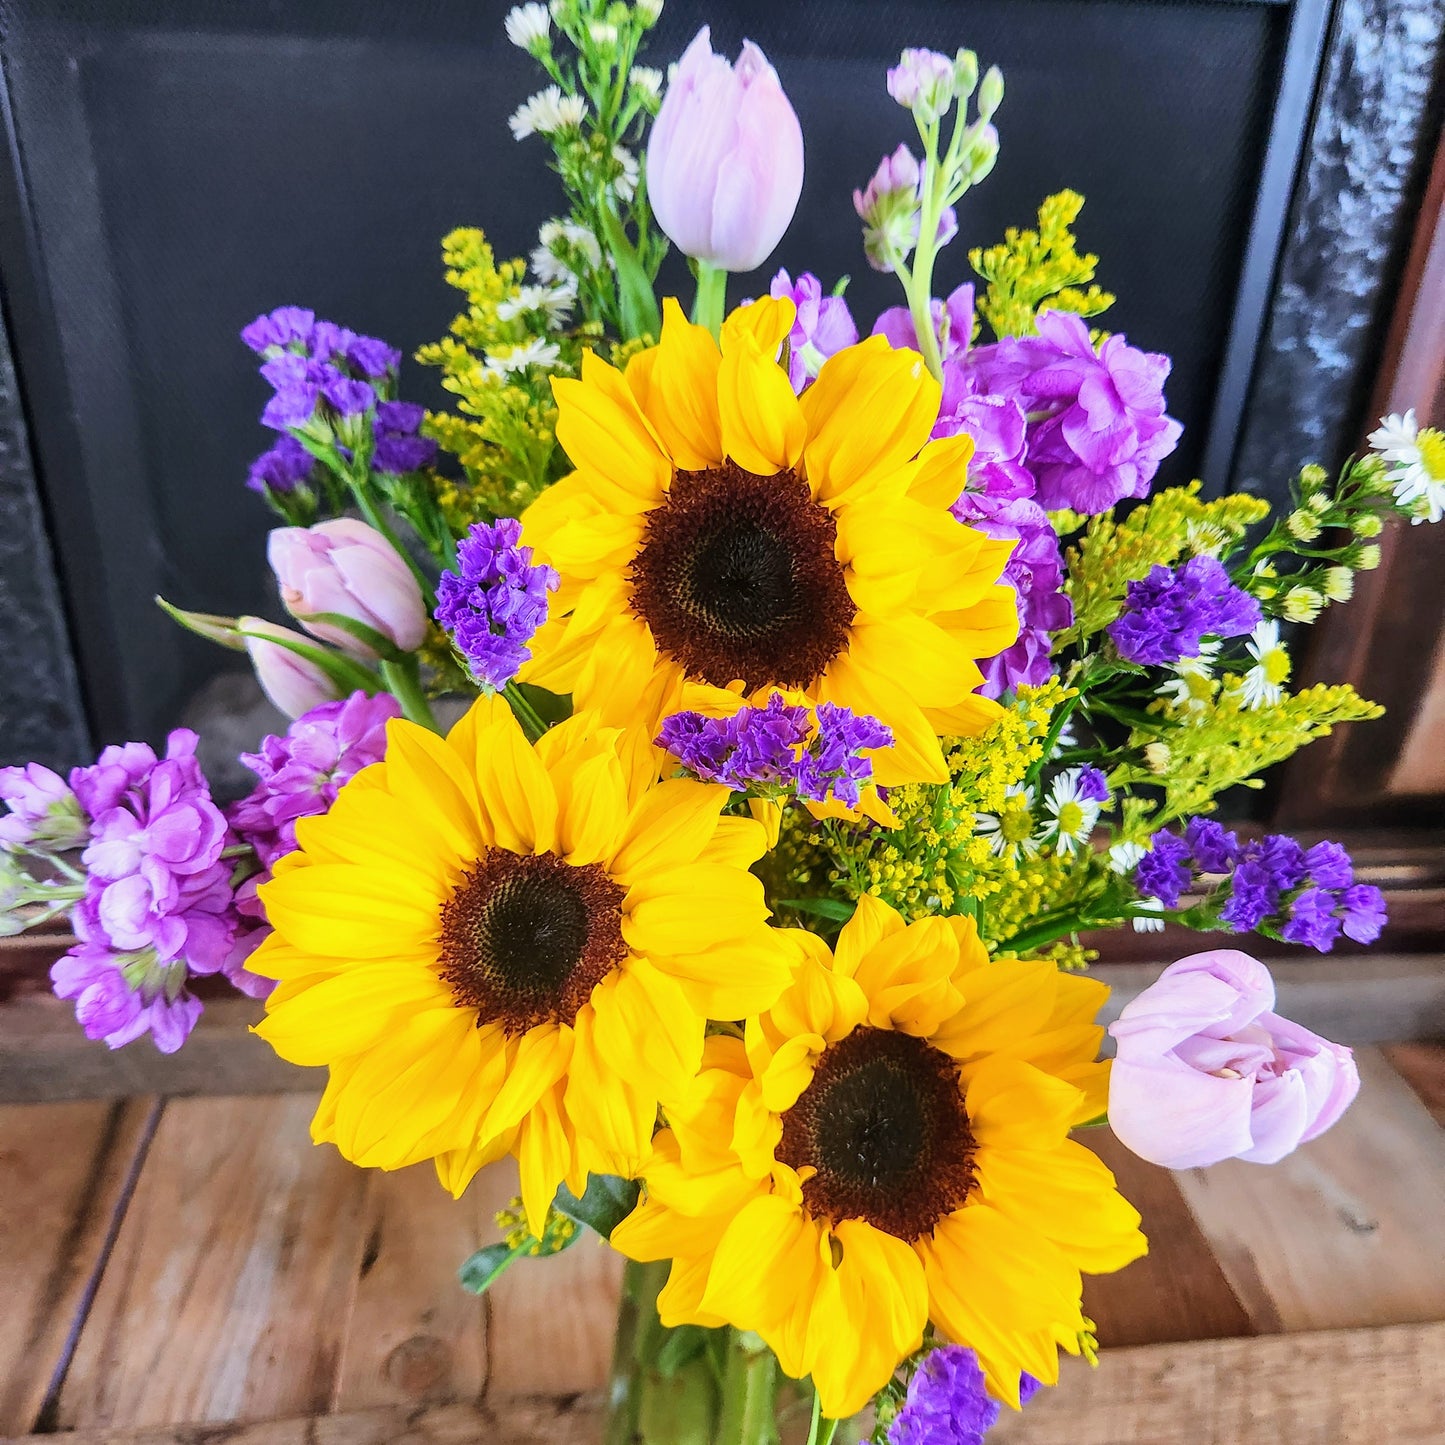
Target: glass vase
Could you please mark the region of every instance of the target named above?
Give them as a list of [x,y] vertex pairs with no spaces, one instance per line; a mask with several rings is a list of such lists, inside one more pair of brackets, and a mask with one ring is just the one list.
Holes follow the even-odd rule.
[[629,1261],[625,1266],[614,1356],[609,1388],[605,1445],[781,1445],[779,1373],[774,1355],[757,1335],[729,1329],[707,1329],[693,1325],[669,1330],[659,1321],[656,1300],[668,1276],[668,1262],[641,1264]]

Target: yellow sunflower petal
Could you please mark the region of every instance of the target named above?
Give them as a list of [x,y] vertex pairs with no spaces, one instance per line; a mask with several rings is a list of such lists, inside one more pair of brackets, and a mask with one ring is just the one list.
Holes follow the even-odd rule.
[[[593,1002],[580,1009],[574,1024],[575,1044],[568,1071],[565,1107],[580,1136],[597,1152],[615,1163],[607,1172],[635,1174],[648,1154],[657,1110],[658,1094],[633,1076],[623,1061],[609,1056],[599,1033],[599,1003],[604,1013],[612,1013],[617,978],[614,974],[593,990]],[[633,1050],[628,1046],[629,1062]]]
[[[728,788],[683,779],[670,779],[647,791],[630,811],[620,832],[622,843],[608,863],[610,875],[626,886],[657,871],[697,861],[718,830],[720,812],[728,797]],[[761,850],[740,866],[746,867],[761,854]]]
[[991,1055],[970,1071],[966,1094],[966,1105],[972,1132],[980,1146],[1003,1149],[1025,1149],[1047,1147],[1060,1143],[1075,1120],[1079,1103],[1079,1091],[1069,1084],[1019,1060]]
[[642,1262],[652,1262],[684,1255],[710,1253],[720,1238],[727,1221],[716,1216],[692,1217],[681,1214],[650,1197],[644,1197],[633,1211],[614,1228],[608,1242],[625,1257]]
[[1058,967],[1050,960],[997,960],[965,972],[959,982],[966,996],[966,1005],[934,1034],[933,1044],[961,1059],[982,1053],[1010,1051],[1015,1042],[1035,1036],[1048,1022],[1053,1004]]
[[595,715],[578,714],[549,730],[536,744],[536,752],[551,777],[558,801],[557,849],[572,864],[594,863],[610,858],[622,833],[627,811],[626,784],[617,752],[618,730],[598,728]]
[[937,734],[914,699],[888,678],[859,663],[849,652],[835,657],[817,686],[818,701],[828,701],[877,718],[893,731],[894,745],[874,753],[874,776],[879,785],[892,786],[908,782],[947,783],[949,776]]
[[902,932],[906,926],[904,918],[889,905],[871,894],[863,894],[858,900],[853,916],[841,929],[834,951],[834,969],[845,977],[853,977],[864,957],[884,939]]
[[790,975],[787,957],[773,936],[773,930],[761,926],[744,938],[715,940],[693,953],[664,953],[648,949],[647,956],[656,967],[678,983],[692,1008],[703,1017],[717,1019],[739,1019],[762,1012],[772,1006],[789,982]]
[[590,352],[585,352],[580,379],[553,377],[552,384],[558,407],[556,438],[576,467],[592,471],[620,489],[650,503],[660,499],[671,478],[671,465],[658,437],[646,419],[623,375]]
[[790,333],[796,318],[796,304],[788,297],[777,298],[769,296],[760,298],[748,305],[735,308],[725,319],[721,329],[720,342],[723,355],[752,344],[769,356],[776,356],[783,340]]
[[669,955],[701,952],[725,940],[748,939],[768,915],[762,885],[756,877],[722,865],[694,863],[664,870],[635,879],[624,903],[623,933],[632,948],[644,956],[654,952]]
[[527,1112],[566,1071],[571,1058],[574,1039],[573,1029],[546,1023],[530,1029],[509,1045],[507,1074],[487,1113],[483,1127],[486,1133],[495,1134],[519,1124]]
[[479,825],[477,790],[471,775],[454,751],[436,734],[400,718],[389,722],[387,732],[388,794],[405,796],[419,817],[443,834],[448,849],[456,858],[474,859],[485,845],[484,829]]
[[718,375],[722,359],[717,344],[706,328],[694,325],[686,319],[675,297],[663,301],[663,324],[660,344],[649,353],[656,358],[650,374],[649,397],[644,409],[678,469],[693,471],[715,466],[724,459],[717,403]]
[[630,958],[593,992],[597,1048],[613,1068],[637,1087],[666,1102],[683,1091],[701,1067],[704,1037],[704,1020],[692,1010],[679,984],[645,959]]
[[864,1020],[868,1011],[867,997],[854,978],[834,967],[826,943],[806,929],[777,930],[779,940],[795,955],[795,969],[789,986],[769,1011],[769,1022],[785,1035],[815,1034],[832,1043],[843,1037]]
[[883,619],[859,617],[851,629],[850,656],[857,666],[887,681],[924,707],[952,706],[968,694],[967,676],[974,665],[974,654],[970,653],[954,636],[928,619],[914,614]]
[[[757,1330],[773,1343],[785,1371],[798,1376],[806,1372],[800,1350],[778,1349],[782,1328],[797,1304],[800,1290],[815,1277],[819,1228],[806,1220],[799,1209],[776,1195],[757,1197],[738,1212],[719,1241],[700,1306],[732,1322],[737,1328]],[[783,1358],[785,1353],[795,1354],[792,1360]]]
[[283,873],[262,885],[257,892],[271,924],[288,942],[309,953],[325,957],[372,959],[404,957],[434,958],[438,920],[435,900],[401,888],[387,889],[388,876],[375,870],[342,864],[318,864],[311,868]]
[[821,500],[837,499],[861,484],[865,486],[898,469],[924,446],[938,415],[941,390],[916,352],[892,348],[883,336],[873,336],[830,357],[800,401],[809,431],[805,457],[810,486]]
[[954,436],[930,441],[919,453],[919,465],[910,478],[909,495],[922,504],[931,508],[946,510],[954,504],[966,486],[968,464],[975,451],[975,443],[967,433],[960,432]]
[[561,1105],[561,1088],[555,1087],[546,1092],[533,1106],[521,1122],[517,1145],[520,1191],[528,1226],[535,1238],[541,1238],[544,1232],[548,1211],[559,1185],[571,1170],[573,1147]]
[[930,917],[914,922],[905,929],[880,941],[861,958],[852,976],[868,1001],[868,1021],[875,1027],[896,1029],[920,1037],[929,1037],[958,1012],[964,999],[953,980],[958,958],[957,937],[948,919]]
[[477,732],[474,765],[479,809],[497,846],[513,852],[528,853],[552,850],[556,845],[558,797],[546,769],[505,704],[494,711],[488,724]]
[[746,470],[765,477],[794,466],[801,460],[808,427],[785,371],[776,363],[776,343],[769,347],[759,344],[758,333],[739,328],[730,342],[725,328],[724,347],[717,388],[722,447],[726,455]]

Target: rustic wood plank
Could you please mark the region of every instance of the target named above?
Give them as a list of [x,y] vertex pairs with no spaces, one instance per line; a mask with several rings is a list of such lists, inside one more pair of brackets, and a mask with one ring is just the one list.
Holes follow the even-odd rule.
[[[1438,1445],[1445,1408],[1445,1323],[1228,1340],[1198,1341],[1108,1351],[1096,1371],[1068,1359],[1059,1388],[1041,1393],[1021,1415],[1007,1412],[988,1438],[1004,1445],[1233,1445],[1243,1442],[1288,1441],[1292,1445]],[[469,1405],[383,1409],[235,1426],[218,1436],[182,1426],[133,1432],[102,1428],[81,1430],[66,1438],[66,1445],[202,1445],[203,1440],[223,1438],[227,1445],[471,1445],[482,1439],[489,1445],[595,1445],[600,1436],[601,1406],[595,1396],[557,1402],[511,1400],[493,1410]],[[0,1441],[0,1445],[54,1445],[55,1435]]]
[[6,1362],[0,1378],[0,1431],[17,1432],[33,1429],[56,1375],[63,1366],[113,1232],[115,1220],[145,1144],[155,1101],[135,1098],[129,1101],[0,1107],[0,1297],[0,1361]]
[[0,1440],[0,1445],[174,1445],[316,1445],[476,1445],[480,1441],[495,1445],[592,1445],[600,1439],[601,1405],[595,1396],[562,1400],[514,1400],[495,1411],[471,1403],[412,1408],[395,1406],[329,1415],[300,1417],[219,1428],[163,1427],[134,1431],[106,1428],[85,1429],[65,1436],[39,1435]]
[[136,1428],[210,1421],[242,1422],[326,1411],[335,1391],[339,1356],[362,1258],[367,1176],[328,1147],[312,1148],[307,1129],[316,1099],[307,1095],[170,1101],[166,1106],[60,1394],[56,1423],[61,1428]]
[[200,1020],[184,1048],[172,1055],[161,1054],[146,1039],[116,1051],[86,1038],[75,1022],[72,1007],[47,993],[19,997],[0,1005],[0,1103],[115,1097],[152,1093],[169,1096],[258,1094],[322,1089],[326,1078],[323,1070],[299,1068],[280,1059],[250,1028],[263,1014],[261,1003],[233,993],[207,1000]]
[[[488,1291],[490,1375],[487,1400],[496,1403],[509,1396],[572,1394],[602,1387],[610,1369],[623,1260],[588,1230],[581,1238],[562,1255],[543,1261],[520,1260]],[[515,1163],[507,1159],[481,1174],[471,1188],[485,1203],[488,1215],[507,1204],[518,1189]],[[500,1232],[490,1223],[486,1243],[500,1238]]]
[[1441,1201],[1445,1199],[1445,1133],[1377,1049],[1357,1050],[1363,1085],[1357,1101],[1335,1127],[1276,1165],[1267,1168],[1233,1161],[1175,1176],[1233,1288],[1258,1326],[1290,1331],[1445,1320],[1445,1237],[1441,1228]]
[[443,1190],[430,1163],[391,1173],[368,1171],[363,1230],[364,1245],[354,1303],[345,1339],[333,1409],[345,1411],[391,1405],[415,1405],[479,1400],[487,1383],[486,1303],[460,1287],[457,1268],[494,1230],[484,1190],[475,1186],[458,1202]]
[[1111,1347],[1249,1335],[1257,1329],[1213,1255],[1172,1173],[1133,1156],[1106,1128],[1082,1131],[1077,1137],[1096,1152],[1115,1174],[1121,1191],[1140,1211],[1150,1244],[1150,1254],[1112,1275],[1085,1276],[1084,1314],[1095,1322],[1100,1345]]
[[989,1436],[989,1445],[1205,1445],[1276,1442],[1309,1445],[1438,1445],[1445,1416],[1445,1323],[1153,1346],[1107,1353],[1095,1371],[1076,1361],[1066,1361],[1058,1389],[1042,1392],[1020,1416],[1007,1411]]
[[1416,1042],[1388,1045],[1382,1051],[1389,1064],[1400,1074],[1413,1089],[1438,1123],[1445,1125],[1445,1044],[1433,1042]]

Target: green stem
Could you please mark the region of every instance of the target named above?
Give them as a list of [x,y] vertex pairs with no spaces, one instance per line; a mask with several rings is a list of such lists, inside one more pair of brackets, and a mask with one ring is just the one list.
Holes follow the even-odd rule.
[[693,309],[692,319],[695,324],[707,327],[716,340],[719,336],[726,308],[727,272],[700,259],[697,264],[697,287]]
[[401,706],[404,716],[434,732],[441,731],[420,683],[416,659],[410,656],[399,662],[382,660],[379,667],[382,680]]
[[503,694],[511,707],[516,718],[530,741],[535,742],[547,731],[547,724],[535,710],[515,682],[509,682],[503,690]]
[[353,477],[347,477],[353,496],[366,521],[390,543],[405,563],[417,581],[429,615],[436,610],[436,596],[432,583],[404,546],[375,503],[364,483],[358,481]]
[[731,1331],[722,1383],[721,1410],[715,1436],[716,1445],[774,1445],[778,1438],[776,1423],[777,1370],[775,1357],[763,1341],[755,1335]]
[[666,1261],[644,1264],[629,1261],[625,1267],[610,1387],[609,1421],[604,1445],[634,1445],[639,1437],[645,1373],[654,1361],[662,1330],[655,1299],[667,1280],[670,1264]]

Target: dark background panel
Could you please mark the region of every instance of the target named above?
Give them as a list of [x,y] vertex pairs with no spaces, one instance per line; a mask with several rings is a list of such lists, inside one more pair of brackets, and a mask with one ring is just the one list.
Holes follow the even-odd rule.
[[[278,612],[262,552],[269,514],[242,486],[246,464],[269,440],[255,420],[267,393],[235,332],[258,311],[291,301],[410,349],[442,333],[456,303],[441,277],[437,240],[455,224],[482,224],[502,254],[524,254],[561,197],[541,140],[513,143],[505,119],[540,81],[536,67],[501,37],[506,4],[442,0],[392,7],[213,0],[123,4],[115,0],[0,2],[0,38],[14,163],[0,182],[0,265],[38,462],[38,487],[53,532],[88,711],[98,740],[163,733],[207,679],[236,660],[176,631],[149,604],[155,591],[202,610]],[[998,240],[1007,224],[1028,224],[1041,197],[1067,184],[1088,195],[1080,236],[1103,257],[1099,280],[1121,296],[1107,324],[1175,358],[1169,403],[1187,430],[1163,480],[1184,480],[1210,458],[1208,484],[1226,486],[1238,420],[1221,401],[1221,373],[1243,397],[1318,66],[1326,1],[980,0],[907,4],[669,0],[650,60],[665,65],[710,18],[717,47],[733,54],[745,34],[768,50],[803,120],[809,167],[798,218],[768,268],[734,283],[735,297],[762,289],[776,265],[852,277],[849,295],[864,326],[897,296],[895,282],[867,268],[850,199],[887,149],[912,137],[911,119],[887,98],[883,76],[902,42],[974,48],[1007,75],[1000,167],[960,208],[961,235],[939,265],[940,290],[967,278],[966,246]],[[407,394],[439,404],[433,379],[413,364],[404,376]]]

